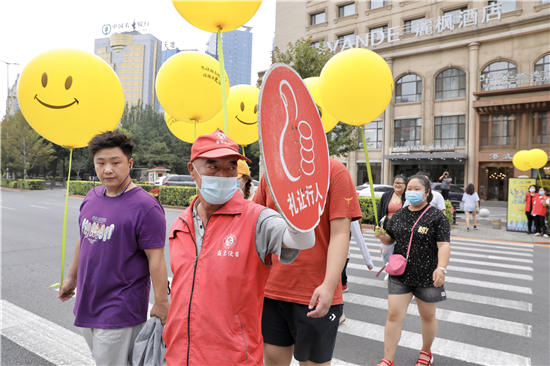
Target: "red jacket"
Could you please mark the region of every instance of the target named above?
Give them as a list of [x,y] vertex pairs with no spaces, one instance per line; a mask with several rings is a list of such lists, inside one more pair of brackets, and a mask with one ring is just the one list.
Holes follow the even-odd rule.
[[541,216],[546,216],[547,212],[547,207],[544,206],[544,203],[548,197],[544,195],[537,194],[533,197],[532,201],[533,205],[533,210],[532,214],[534,215]]
[[261,319],[265,286],[270,270],[261,260],[257,253],[254,241],[257,218],[264,207],[242,198],[241,194],[237,193],[230,200],[210,217],[204,235],[203,243],[200,255],[196,255],[195,235],[192,210],[196,200],[176,219],[170,230],[170,259],[173,275],[170,310],[163,336],[167,349],[165,357],[168,365],[263,365],[263,338],[261,332]]
[[534,197],[539,195],[538,193],[534,193],[534,194],[532,197],[530,192],[528,192],[527,191],[525,200],[526,204],[525,211],[526,212],[530,213],[532,208],[532,202]]

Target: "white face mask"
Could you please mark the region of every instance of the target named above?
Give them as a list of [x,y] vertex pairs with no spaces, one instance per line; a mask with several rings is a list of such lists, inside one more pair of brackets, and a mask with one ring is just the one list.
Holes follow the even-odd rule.
[[224,204],[232,198],[237,189],[237,177],[225,177],[205,176],[201,176],[194,164],[192,165],[202,181],[199,190],[203,198],[209,203],[215,205]]
[[545,191],[541,191],[543,190],[539,191],[539,193],[542,197],[545,193]]

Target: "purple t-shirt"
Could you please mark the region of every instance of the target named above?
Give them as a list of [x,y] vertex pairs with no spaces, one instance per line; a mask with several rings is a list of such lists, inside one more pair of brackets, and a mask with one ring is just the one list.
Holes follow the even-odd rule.
[[115,198],[103,195],[104,186],[99,186],[88,193],[81,205],[79,218],[80,230],[80,250],[77,283],[77,292],[74,313],[76,317],[75,326],[89,328],[114,329],[134,326],[146,322],[150,287],[150,277],[148,260],[144,250],[165,247],[166,225],[164,210],[157,200],[140,187],[134,188]]

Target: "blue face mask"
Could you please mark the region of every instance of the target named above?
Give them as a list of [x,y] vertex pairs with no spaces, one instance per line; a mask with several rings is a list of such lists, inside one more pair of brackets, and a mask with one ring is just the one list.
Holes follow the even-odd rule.
[[205,176],[201,176],[196,167],[193,165],[198,175],[200,176],[202,181],[199,190],[203,198],[209,203],[215,205],[224,204],[231,199],[237,190],[237,177],[225,177]]
[[406,191],[405,196],[406,200],[409,201],[411,205],[417,205],[423,202],[424,200],[422,197],[424,192],[412,191]]
[[535,188],[530,188],[529,191],[531,193],[535,193]]

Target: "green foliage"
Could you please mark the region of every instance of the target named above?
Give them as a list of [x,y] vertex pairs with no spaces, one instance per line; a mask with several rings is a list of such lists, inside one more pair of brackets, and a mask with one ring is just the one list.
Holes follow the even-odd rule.
[[1,182],[0,186],[3,187],[8,187],[9,185],[9,180],[6,178],[1,178]]
[[445,200],[446,210],[445,214],[448,220],[450,225],[454,224],[453,223],[453,213],[452,215],[453,209],[451,203],[452,202],[446,201]]
[[17,188],[18,186],[18,182],[15,180],[11,180],[9,183],[9,188]]
[[75,195],[86,196],[89,191],[95,186],[97,186],[101,185],[101,183],[97,181],[77,181],[71,180],[69,186],[69,193],[73,195]]
[[[362,218],[361,223],[365,224],[376,225],[374,212],[373,210],[372,201],[371,197],[367,197],[361,196],[362,197],[358,197],[362,213]],[[379,197],[375,197],[377,208],[380,203],[380,199]]]
[[360,130],[358,126],[349,125],[339,122],[331,131],[326,134],[329,151],[329,156],[338,156],[347,157],[349,153],[361,149],[359,142]]
[[30,179],[24,180],[22,179],[18,181],[18,188],[29,190],[45,190],[45,180],[37,179]]
[[162,205],[179,206],[187,206],[189,203],[189,198],[197,194],[195,188],[185,187],[163,186],[160,190],[160,196],[159,200]]
[[136,185],[141,187],[142,188],[146,191],[148,192],[152,189],[157,187],[151,184],[136,184]]
[[188,201],[188,205],[191,205],[193,201],[198,195],[196,195],[198,194],[194,195],[190,197],[189,197]]

